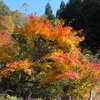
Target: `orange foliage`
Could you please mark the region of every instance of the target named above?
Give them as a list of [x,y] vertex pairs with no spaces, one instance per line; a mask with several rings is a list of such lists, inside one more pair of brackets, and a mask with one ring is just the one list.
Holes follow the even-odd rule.
[[[32,14],[27,17],[28,23],[28,24],[25,28],[18,30],[15,31],[19,33],[19,34],[24,35],[27,41],[27,44],[32,47],[32,45],[29,45],[31,41],[31,44],[34,44],[33,39],[33,37],[37,34],[41,36],[44,40],[51,41],[55,42],[57,44],[54,46],[50,46],[46,49],[53,50],[51,51],[53,52],[49,53],[43,57],[41,57],[41,60],[44,61],[47,59],[51,59],[55,62],[52,62],[52,64],[49,64],[49,63],[42,66],[42,67],[46,69],[46,67],[51,69],[53,69],[44,75],[42,75],[42,80],[40,84],[45,83],[50,84],[50,81],[52,84],[58,81],[58,79],[66,80],[73,79],[73,80],[77,78],[78,79],[90,77],[90,76],[84,74],[89,73],[90,75],[95,72],[94,71],[93,68],[96,69],[95,65],[91,64],[86,58],[78,56],[81,52],[80,53],[80,49],[79,49],[75,46],[78,46],[79,42],[83,40],[85,38],[83,37],[78,37],[76,31],[73,31],[72,27],[63,27],[63,25],[62,23],[58,23],[58,25],[54,26],[53,26],[51,22],[47,21],[46,20],[45,18],[41,17],[36,17],[36,15],[34,14]],[[53,66],[55,66],[56,67],[54,71]],[[95,73],[94,77],[98,74],[96,73]],[[40,75],[41,77],[41,72]],[[45,73],[44,71],[43,73]],[[34,49],[34,46],[33,47]]]
[[21,61],[23,60],[16,62],[16,61],[11,63],[7,63],[6,66],[6,68],[2,69],[4,68],[1,68],[2,72],[0,73],[0,77],[4,77],[6,75],[10,75],[12,72],[22,70],[29,75],[32,75],[34,73],[33,70],[27,68],[31,67],[32,63],[30,62],[26,59],[25,60]]
[[73,31],[72,32],[72,27],[65,27],[61,26],[64,25],[60,23],[56,26],[53,26],[51,22],[47,21],[46,20],[45,18],[41,17],[40,18],[35,16],[36,15],[31,15],[27,17],[28,23],[28,25],[24,28],[20,30],[15,31],[18,32],[20,34],[25,35],[28,43],[31,42],[32,42],[33,35],[34,37],[37,33],[38,34],[44,38],[45,40],[54,41],[58,43],[59,45],[59,46],[68,48],[73,49],[74,49],[75,46],[78,45],[79,42],[83,40],[83,37],[79,38],[80,37],[76,36],[77,32]]
[[[35,73],[30,69],[29,69],[32,65],[33,69],[35,67],[43,69],[39,72],[35,72],[37,76],[40,81],[40,84],[38,85],[53,84],[58,83],[60,79],[61,80],[66,81],[70,83],[75,89],[74,91],[73,89],[73,93],[79,93],[81,96],[83,92],[84,93],[88,93],[88,90],[96,85],[98,81],[97,80],[100,74],[100,66],[89,62],[87,59],[88,58],[82,57],[80,55],[81,53],[79,48],[77,48],[78,45],[80,41],[81,41],[85,38],[83,37],[79,37],[78,38],[76,30],[74,32],[72,27],[63,27],[63,25],[62,23],[58,23],[58,25],[53,26],[51,22],[47,21],[45,18],[41,17],[36,17],[36,15],[32,14],[27,17],[28,23],[26,27],[15,31],[17,32],[17,33],[22,35],[25,37],[26,41],[28,48],[32,48],[30,52],[35,49],[40,51],[36,54],[42,53],[40,52],[44,50],[44,52],[46,51],[42,48],[40,49],[34,42],[36,34],[37,35],[39,39],[40,36],[42,40],[46,40],[47,43],[52,42],[55,44],[49,44],[46,49],[49,51],[42,56],[37,59],[34,60],[34,63],[32,63],[28,60],[31,58],[27,58],[26,60],[21,60],[17,62],[16,61],[9,63],[5,64],[7,68],[2,71],[2,75],[4,76],[9,74],[12,72],[20,70],[25,70],[23,71],[29,74],[27,75],[32,75],[32,73]],[[52,61],[48,62],[47,62],[47,59]],[[10,40],[6,39],[6,42]],[[30,55],[33,57],[36,55]],[[0,38],[2,41],[3,39],[4,38]],[[2,43],[6,44],[5,41]],[[8,44],[10,43],[9,41]],[[40,63],[43,62],[45,63]]]
[[0,58],[0,62],[2,62],[2,61],[6,63],[14,59],[12,58],[17,54],[18,54],[19,47],[18,49],[17,45],[14,44],[16,44],[11,35],[3,32],[0,32],[0,56],[1,54]]

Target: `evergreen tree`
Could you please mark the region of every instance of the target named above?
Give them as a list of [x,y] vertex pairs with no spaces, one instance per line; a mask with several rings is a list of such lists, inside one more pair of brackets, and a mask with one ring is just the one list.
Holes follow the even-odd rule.
[[89,48],[93,53],[97,53],[95,52],[99,49],[100,45],[100,12],[99,14],[100,10],[100,4],[99,0],[89,0],[87,3],[86,0],[83,4],[82,13],[83,11],[82,22],[83,20],[82,27],[80,27],[84,29],[84,33],[86,34],[85,39],[82,43],[79,44],[85,48]]
[[10,11],[9,7],[1,0],[0,1],[0,15],[7,16],[9,16],[11,12]]
[[96,53],[96,50],[99,49],[100,45],[100,12],[99,14],[100,10],[100,1],[98,0],[70,0],[66,5],[65,9],[60,13],[59,18],[63,19],[64,21],[65,19],[65,26],[68,25],[72,26],[75,30],[78,30],[83,29],[84,31],[83,35],[84,33],[85,35],[85,39],[81,44],[80,42],[80,46],[83,46],[81,47],[89,49],[94,53]]
[[65,4],[63,0],[62,0],[60,5],[60,9],[57,10],[56,14],[56,18],[59,18],[60,13],[64,10],[66,5]]
[[53,14],[52,15],[53,12],[49,3],[48,2],[45,8],[45,14],[47,17],[47,19],[52,20],[55,18]]
[[60,12],[59,8],[56,12],[56,18],[59,18]]
[[62,0],[60,6],[60,10],[64,10],[65,6],[66,6],[63,0]]
[[74,22],[75,26],[78,26],[77,28],[80,29],[78,27],[80,26],[76,24],[78,23],[75,22],[78,22],[80,18],[81,14],[82,0],[70,0],[66,5],[65,9],[60,13],[59,18],[60,18],[64,19],[66,23],[64,24],[69,25],[71,25],[73,27],[72,23],[73,24]]

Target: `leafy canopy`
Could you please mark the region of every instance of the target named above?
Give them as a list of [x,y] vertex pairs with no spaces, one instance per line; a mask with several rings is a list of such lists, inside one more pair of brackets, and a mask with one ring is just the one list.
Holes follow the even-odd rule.
[[[17,40],[15,41],[9,37],[6,41],[10,41],[6,43],[4,39],[0,38],[1,43],[0,48],[1,51],[2,49],[3,54],[7,54],[7,50],[9,50],[9,46],[11,48],[10,55],[7,57],[10,57],[10,61],[4,59],[8,55],[2,55],[1,61],[5,60],[5,62],[3,63],[5,67],[2,67],[0,71],[0,77],[2,78],[6,76],[10,75],[15,72],[22,71],[34,79],[32,82],[37,82],[38,85],[54,85],[61,82],[66,84],[71,88],[65,93],[73,93],[76,97],[83,96],[84,92],[86,94],[88,93],[90,89],[94,88],[94,86],[96,86],[99,81],[100,69],[100,65],[96,65],[92,63],[90,63],[88,59],[83,55],[81,53],[80,48],[78,48],[78,43],[84,39],[84,37],[81,37],[77,36],[77,32],[72,29],[74,28],[68,26],[64,27],[62,23],[58,20],[53,20],[56,22],[52,24],[52,22],[48,21],[43,17],[38,17],[34,14],[32,14],[27,17],[27,23],[28,23],[25,28],[15,30],[18,37],[14,40]],[[15,47],[18,47],[17,53],[16,51],[14,56],[12,52]],[[3,49],[2,46],[6,45],[7,43],[6,50]],[[16,46],[16,41],[17,43],[20,44]],[[20,40],[21,42],[17,42],[19,41]],[[9,42],[12,41],[14,42]]]

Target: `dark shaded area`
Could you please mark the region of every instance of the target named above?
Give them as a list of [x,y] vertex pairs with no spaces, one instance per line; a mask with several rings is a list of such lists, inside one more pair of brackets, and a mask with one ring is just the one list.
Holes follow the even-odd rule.
[[81,33],[85,35],[85,39],[84,41],[80,43],[80,45],[83,49],[87,49],[91,50],[94,55],[99,48],[100,46],[100,0],[69,0],[69,2],[65,5],[67,6],[62,7],[63,9],[62,8],[61,10],[61,6],[59,10],[57,10],[57,16],[59,19],[63,19],[65,22],[65,26],[71,26],[75,29],[73,30],[79,30],[83,29],[84,31],[85,32]]

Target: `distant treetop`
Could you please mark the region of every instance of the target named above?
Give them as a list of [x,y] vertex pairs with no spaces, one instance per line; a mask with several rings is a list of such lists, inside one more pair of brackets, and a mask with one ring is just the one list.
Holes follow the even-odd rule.
[[11,12],[8,6],[1,0],[0,1],[0,15],[7,16],[9,16]]

